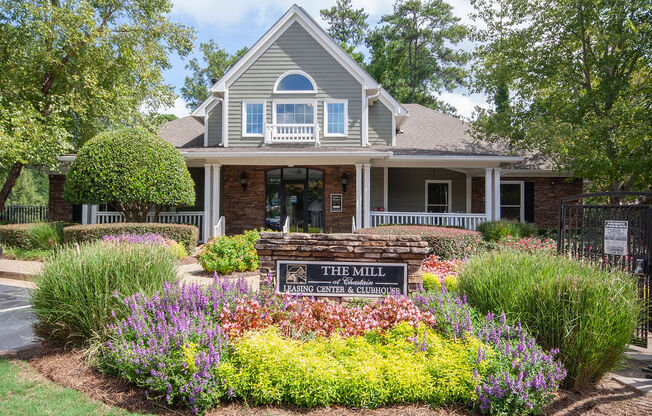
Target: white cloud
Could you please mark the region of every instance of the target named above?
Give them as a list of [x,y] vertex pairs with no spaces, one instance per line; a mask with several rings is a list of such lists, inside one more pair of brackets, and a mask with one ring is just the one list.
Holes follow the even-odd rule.
[[[296,2],[316,19],[319,20],[319,9],[329,8],[335,4],[336,0],[314,0],[301,2],[296,0],[240,0],[230,1],[227,6],[221,2],[206,0],[174,0],[173,13],[190,18],[200,24],[214,25],[223,28],[237,26],[248,21],[258,25],[270,25],[276,20]],[[381,15],[391,12],[394,0],[353,0],[352,3],[355,8],[364,8],[366,12],[370,14],[370,24],[375,24]],[[468,3],[468,0],[456,0],[455,2]]]
[[180,118],[189,115],[189,110],[186,108],[185,103],[182,98],[177,98],[175,101],[173,106],[169,107],[163,107],[159,108],[157,112],[163,114],[173,114]]
[[467,94],[446,92],[439,96],[440,99],[456,108],[458,113],[465,119],[471,119],[476,106],[479,106],[483,108],[488,108],[488,104],[484,95],[476,94]]

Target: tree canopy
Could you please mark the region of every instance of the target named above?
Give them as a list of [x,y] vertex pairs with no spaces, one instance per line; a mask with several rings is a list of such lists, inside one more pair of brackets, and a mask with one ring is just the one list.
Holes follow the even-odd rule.
[[652,13],[648,0],[619,1],[615,0],[542,1],[514,0],[473,0],[477,19],[482,23],[473,38],[480,43],[476,51],[474,86],[476,90],[491,96],[496,106],[488,110],[478,109],[478,118],[473,127],[476,137],[491,140],[508,140],[514,149],[528,150],[549,157],[559,169],[570,169],[575,176],[588,179],[596,190],[646,190],[652,187]]
[[212,84],[212,80],[221,78],[228,69],[234,64],[247,52],[248,48],[244,47],[233,54],[229,54],[217,44],[213,39],[208,42],[200,44],[199,48],[203,56],[203,67],[198,59],[192,58],[185,68],[191,71],[191,75],[185,77],[184,85],[181,89],[181,94],[185,101],[188,108],[193,110],[201,104],[209,95],[209,89]]
[[141,120],[140,107],[154,108],[172,104],[174,97],[173,88],[163,82],[162,71],[170,66],[168,59],[170,53],[187,54],[192,48],[193,32],[189,29],[168,19],[172,6],[171,0],[119,0],[89,1],[0,0],[0,135],[0,168],[10,170],[0,193],[0,210],[25,164],[56,166],[56,158],[99,132],[117,125],[136,124]]
[[64,199],[74,204],[114,204],[118,210],[124,214],[128,222],[145,222],[150,211],[159,212],[163,206],[193,206],[195,201],[194,183],[181,154],[169,143],[152,133],[140,128],[126,128],[102,133],[89,141],[80,149],[67,174],[64,189]]
[[442,0],[396,0],[393,13],[382,17],[381,25],[371,32],[367,40],[367,44],[371,50],[371,60],[366,69],[400,102],[411,103],[419,103],[449,113],[454,113],[456,109],[437,98],[436,95],[466,84],[467,73],[464,67],[468,60],[468,56],[463,50],[454,47],[468,36],[468,28],[460,23],[460,19],[454,16],[450,5]]

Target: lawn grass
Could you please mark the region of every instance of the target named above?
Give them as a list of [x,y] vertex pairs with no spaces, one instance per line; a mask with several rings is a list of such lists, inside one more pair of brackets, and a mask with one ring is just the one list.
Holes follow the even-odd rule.
[[51,255],[52,255],[53,251],[52,249],[24,249],[13,247],[3,247],[3,258],[15,259],[20,260],[44,260]]
[[37,416],[42,415],[66,415],[71,416],[80,415],[138,415],[118,408],[111,407],[100,402],[87,397],[82,393],[72,389],[59,386],[52,382],[47,381],[24,361],[11,361],[7,359],[0,359],[0,404],[0,416],[19,415]]

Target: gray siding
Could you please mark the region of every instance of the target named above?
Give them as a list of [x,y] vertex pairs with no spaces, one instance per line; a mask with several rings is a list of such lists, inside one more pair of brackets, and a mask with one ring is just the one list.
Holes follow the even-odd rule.
[[391,110],[386,107],[380,100],[376,100],[369,108],[369,131],[368,138],[371,145],[377,144],[382,145],[392,145],[392,119],[393,115]]
[[388,175],[388,211],[425,212],[425,181],[438,179],[447,180],[451,180],[452,208],[452,212],[465,212],[466,206],[466,178],[465,174],[445,169],[435,168],[389,168]]
[[208,146],[218,146],[222,141],[222,104],[218,103],[209,114],[208,123]]
[[370,207],[372,210],[376,208],[384,208],[384,168],[373,167],[371,168],[370,183],[370,191],[371,195],[370,202]]
[[[317,99],[317,119],[321,130],[320,141],[323,146],[361,146],[361,103],[362,85],[343,67],[298,23],[293,23],[248,69],[229,88],[229,102],[228,107],[229,129],[228,146],[261,146],[264,139],[257,137],[242,137],[242,100],[267,99],[266,112],[267,123],[272,123],[272,99]],[[348,137],[323,137],[323,102],[325,98],[348,99]],[[302,70],[311,76],[317,85],[318,92],[314,94],[273,94],[273,88],[278,77],[289,70]]]

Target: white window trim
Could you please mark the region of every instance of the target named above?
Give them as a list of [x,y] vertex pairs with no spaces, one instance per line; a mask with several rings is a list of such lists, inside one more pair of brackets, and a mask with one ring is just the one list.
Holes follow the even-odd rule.
[[429,204],[428,203],[428,185],[434,183],[443,183],[448,185],[447,204],[447,209],[446,213],[452,213],[452,180],[425,180],[425,212],[429,212],[428,209]]
[[317,100],[305,99],[278,99],[272,101],[272,124],[277,126],[276,110],[277,104],[311,104],[313,107],[313,123],[303,123],[305,124],[318,126],[317,109]]
[[[323,121],[324,125],[323,130],[324,131],[323,136],[326,137],[348,137],[348,99],[325,99],[323,102],[323,115],[324,113]],[[344,106],[344,133],[328,133],[328,104],[338,104],[343,102]]]
[[[524,217],[524,213],[525,208],[524,203],[525,202],[524,197],[524,181],[500,181],[501,188],[503,184],[516,184],[520,185],[520,223],[525,221]],[[503,207],[512,208],[517,207],[517,205],[513,205],[503,204],[501,197],[501,214]],[[502,215],[501,218],[502,220]]]
[[[284,73],[278,77],[274,85],[273,93],[282,94],[312,94],[317,93],[317,86],[313,78],[308,74],[303,71],[297,70],[291,70]],[[281,80],[287,76],[292,74],[296,74],[301,75],[307,78],[311,82],[313,89],[311,90],[283,90],[279,91],[278,86]]]
[[[242,100],[242,137],[264,137],[266,128],[266,100]],[[263,124],[262,133],[247,133],[247,112],[246,110],[247,104],[263,104]]]

